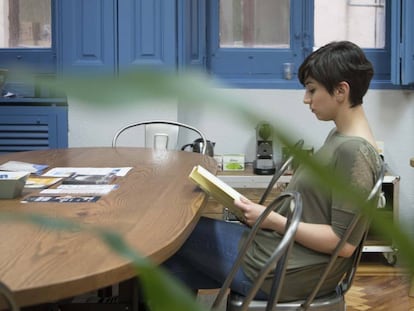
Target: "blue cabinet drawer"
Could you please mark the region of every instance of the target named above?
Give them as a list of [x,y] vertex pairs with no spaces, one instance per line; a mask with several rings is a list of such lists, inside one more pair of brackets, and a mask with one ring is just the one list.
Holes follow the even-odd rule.
[[4,153],[55,148],[66,148],[68,145],[68,117],[67,106],[0,106],[0,154]]

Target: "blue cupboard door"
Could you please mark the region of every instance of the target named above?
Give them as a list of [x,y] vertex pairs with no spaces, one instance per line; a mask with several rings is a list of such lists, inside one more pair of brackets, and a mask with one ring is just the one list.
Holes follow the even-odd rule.
[[123,0],[118,2],[119,17],[118,29],[118,60],[120,72],[133,68],[140,67],[155,69],[176,69],[177,59],[177,37],[176,14],[176,1],[170,0]]
[[392,83],[398,85],[408,85],[414,83],[414,37],[412,30],[414,27],[414,20],[412,17],[412,12],[414,12],[414,1],[410,0],[397,0],[392,2],[392,25],[391,29],[392,31],[391,35],[392,47],[391,51],[392,55],[391,78]]
[[61,61],[60,68],[61,72],[66,73],[74,73],[78,74],[89,73],[95,74],[108,73],[114,74],[116,70],[116,22],[117,18],[116,11],[116,0],[62,0],[59,7],[61,20],[59,22],[62,39],[59,43],[58,47]]
[[178,43],[179,41],[178,50],[178,65],[179,69],[206,69],[206,0],[180,0],[178,4]]
[[412,17],[414,10],[414,1],[410,0],[403,0],[402,15],[402,41],[403,45],[402,70],[402,75],[401,79],[403,85],[414,84],[414,35],[412,30],[414,29],[414,21]]

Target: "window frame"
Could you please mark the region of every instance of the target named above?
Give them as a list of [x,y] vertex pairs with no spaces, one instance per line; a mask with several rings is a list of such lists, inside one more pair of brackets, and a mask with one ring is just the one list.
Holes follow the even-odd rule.
[[[175,39],[176,59],[175,57],[177,71],[184,71],[192,68],[206,71],[231,87],[252,88],[264,88],[295,89],[302,88],[296,77],[297,70],[303,59],[313,50],[314,16],[314,0],[291,0],[291,9],[294,13],[291,22],[291,38],[292,48],[279,51],[272,51],[272,49],[246,49],[242,52],[238,49],[218,49],[218,0],[176,0],[177,35]],[[387,9],[386,18],[387,22],[386,45],[385,49],[365,49],[368,56],[373,62],[377,72],[371,84],[371,88],[384,89],[398,89],[405,88],[414,89],[414,37],[410,34],[414,21],[407,12],[413,11],[412,0],[386,0]],[[63,0],[51,0],[52,26],[52,47],[45,49],[0,49],[0,67],[11,69],[15,65],[25,69],[29,68],[35,75],[49,74],[57,74],[62,60],[62,44],[63,32],[59,21],[64,13],[61,8]],[[283,62],[294,62],[294,74],[291,80],[283,80]],[[161,36],[172,36],[162,31]],[[213,54],[217,59],[212,59]],[[218,56],[223,58],[218,61]],[[280,62],[275,65],[275,60]]]
[[55,74],[57,65],[56,51],[58,32],[56,20],[57,14],[57,0],[51,0],[51,25],[52,39],[50,48],[0,48],[0,67],[9,69],[24,68],[24,70],[36,74]]
[[[219,0],[210,0],[207,9],[207,71],[220,80],[234,86],[247,87],[259,87],[257,86],[272,88],[276,85],[285,88],[297,88],[300,86],[296,79],[288,80],[283,79],[283,63],[289,62],[294,64],[296,71],[309,47],[303,45],[304,39],[304,33],[303,29],[311,27],[313,32],[313,17],[310,24],[308,19],[302,19],[303,12],[313,8],[313,1],[291,0],[290,10],[292,17],[290,23],[290,36],[291,48],[285,48],[276,49],[266,48],[219,48]],[[307,37],[307,41],[313,42],[313,37]]]
[[393,84],[400,85],[405,88],[414,89],[414,37],[412,34],[412,30],[414,26],[414,21],[411,16],[411,13],[414,9],[414,2],[411,0],[399,0],[397,1],[392,1],[393,8],[392,21],[391,19],[392,27],[391,41],[392,47],[392,56],[391,60],[392,64],[391,69],[391,80]]
[[[291,49],[256,49],[252,48],[240,49],[219,48],[219,0],[210,0],[207,14],[207,33],[208,39],[206,71],[230,86],[244,88],[272,88],[291,89],[302,88],[297,79],[297,72],[298,68],[308,54],[312,51],[314,44],[314,0],[291,0]],[[393,65],[392,58],[394,54],[391,34],[393,34],[393,19],[400,19],[399,12],[395,12],[396,8],[392,0],[386,0],[386,46],[382,49],[363,49],[374,66],[375,72],[370,88],[386,89],[400,88],[403,86],[392,84],[391,75]],[[293,80],[283,80],[283,62],[293,62],[295,67]],[[262,64],[262,66],[248,65],[249,63]],[[267,71],[259,71],[265,67]],[[275,64],[274,67],[268,64]]]

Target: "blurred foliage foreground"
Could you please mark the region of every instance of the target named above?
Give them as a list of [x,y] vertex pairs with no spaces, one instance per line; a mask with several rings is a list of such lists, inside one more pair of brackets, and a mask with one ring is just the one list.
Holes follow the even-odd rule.
[[[80,100],[91,105],[99,105],[99,109],[116,104],[119,110],[123,101],[130,102],[132,98],[136,104],[142,103],[148,100],[176,99],[180,105],[188,105],[184,108],[197,110],[198,104],[208,103],[209,107],[231,110],[233,116],[240,117],[250,124],[256,124],[264,118],[253,107],[245,109],[246,105],[240,105],[240,99],[224,95],[218,91],[219,86],[205,76],[195,73],[176,74],[161,72],[141,71],[126,74],[117,78],[105,77],[66,77],[56,81],[50,86],[66,93],[70,98]],[[206,310],[203,306],[199,305],[191,294],[159,267],[155,266],[148,260],[129,247],[117,233],[103,228],[92,227],[62,219],[53,219],[34,214],[18,215],[11,213],[0,212],[0,220],[26,222],[44,227],[51,230],[85,230],[98,236],[108,247],[121,256],[128,258],[135,267],[141,283],[146,300],[150,302],[150,308],[154,311],[183,311]],[[357,206],[361,206],[363,214],[371,218],[373,229],[382,234],[384,239],[393,241],[409,271],[414,272],[414,242],[397,224],[382,216],[373,205],[368,204],[365,197],[348,184],[342,181],[341,176],[336,176],[317,163],[306,153],[294,147],[295,139],[289,138],[289,129],[273,127],[273,137],[290,151],[301,164],[307,166],[313,173],[316,182],[331,187],[345,198]]]

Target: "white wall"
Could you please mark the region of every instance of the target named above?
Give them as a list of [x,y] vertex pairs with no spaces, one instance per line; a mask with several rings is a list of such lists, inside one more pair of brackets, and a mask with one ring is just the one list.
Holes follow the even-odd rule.
[[9,28],[8,15],[6,12],[10,11],[9,10],[9,5],[7,1],[0,1],[0,47],[8,47],[9,33]]
[[[120,105],[115,108],[98,111],[95,106],[81,104],[69,100],[69,146],[110,146],[112,136],[117,129],[126,123],[149,118],[171,118],[194,125],[204,131],[208,138],[216,143],[215,153],[245,153],[247,161],[253,161],[255,154],[255,131],[256,121],[246,119],[238,112],[244,109],[255,112],[264,120],[277,124],[281,124],[292,133],[293,137],[304,138],[306,144],[313,145],[316,149],[322,144],[329,130],[333,127],[333,123],[323,123],[317,120],[306,105],[302,103],[303,90],[220,89],[219,92],[229,96],[236,101],[238,106],[227,107],[216,103],[190,104],[186,103],[178,104],[173,99],[170,103],[141,105]],[[369,90],[364,102],[364,106],[377,139],[384,142],[384,153],[386,161],[395,174],[401,176],[400,189],[400,221],[414,236],[414,170],[409,163],[410,158],[414,157],[414,92],[397,90]],[[276,152],[275,157],[281,156]]]
[[[69,106],[69,136],[68,138],[70,147],[105,146],[111,146],[112,139],[116,131],[125,125],[139,121],[150,119],[164,119],[177,120],[177,101],[173,100],[161,103],[156,103],[150,102],[137,104],[132,102],[128,103],[117,103],[113,105],[86,104],[77,100],[72,100],[69,96],[68,100]],[[134,145],[144,143],[143,139],[140,141],[124,141],[123,136],[121,143],[124,145]]]

